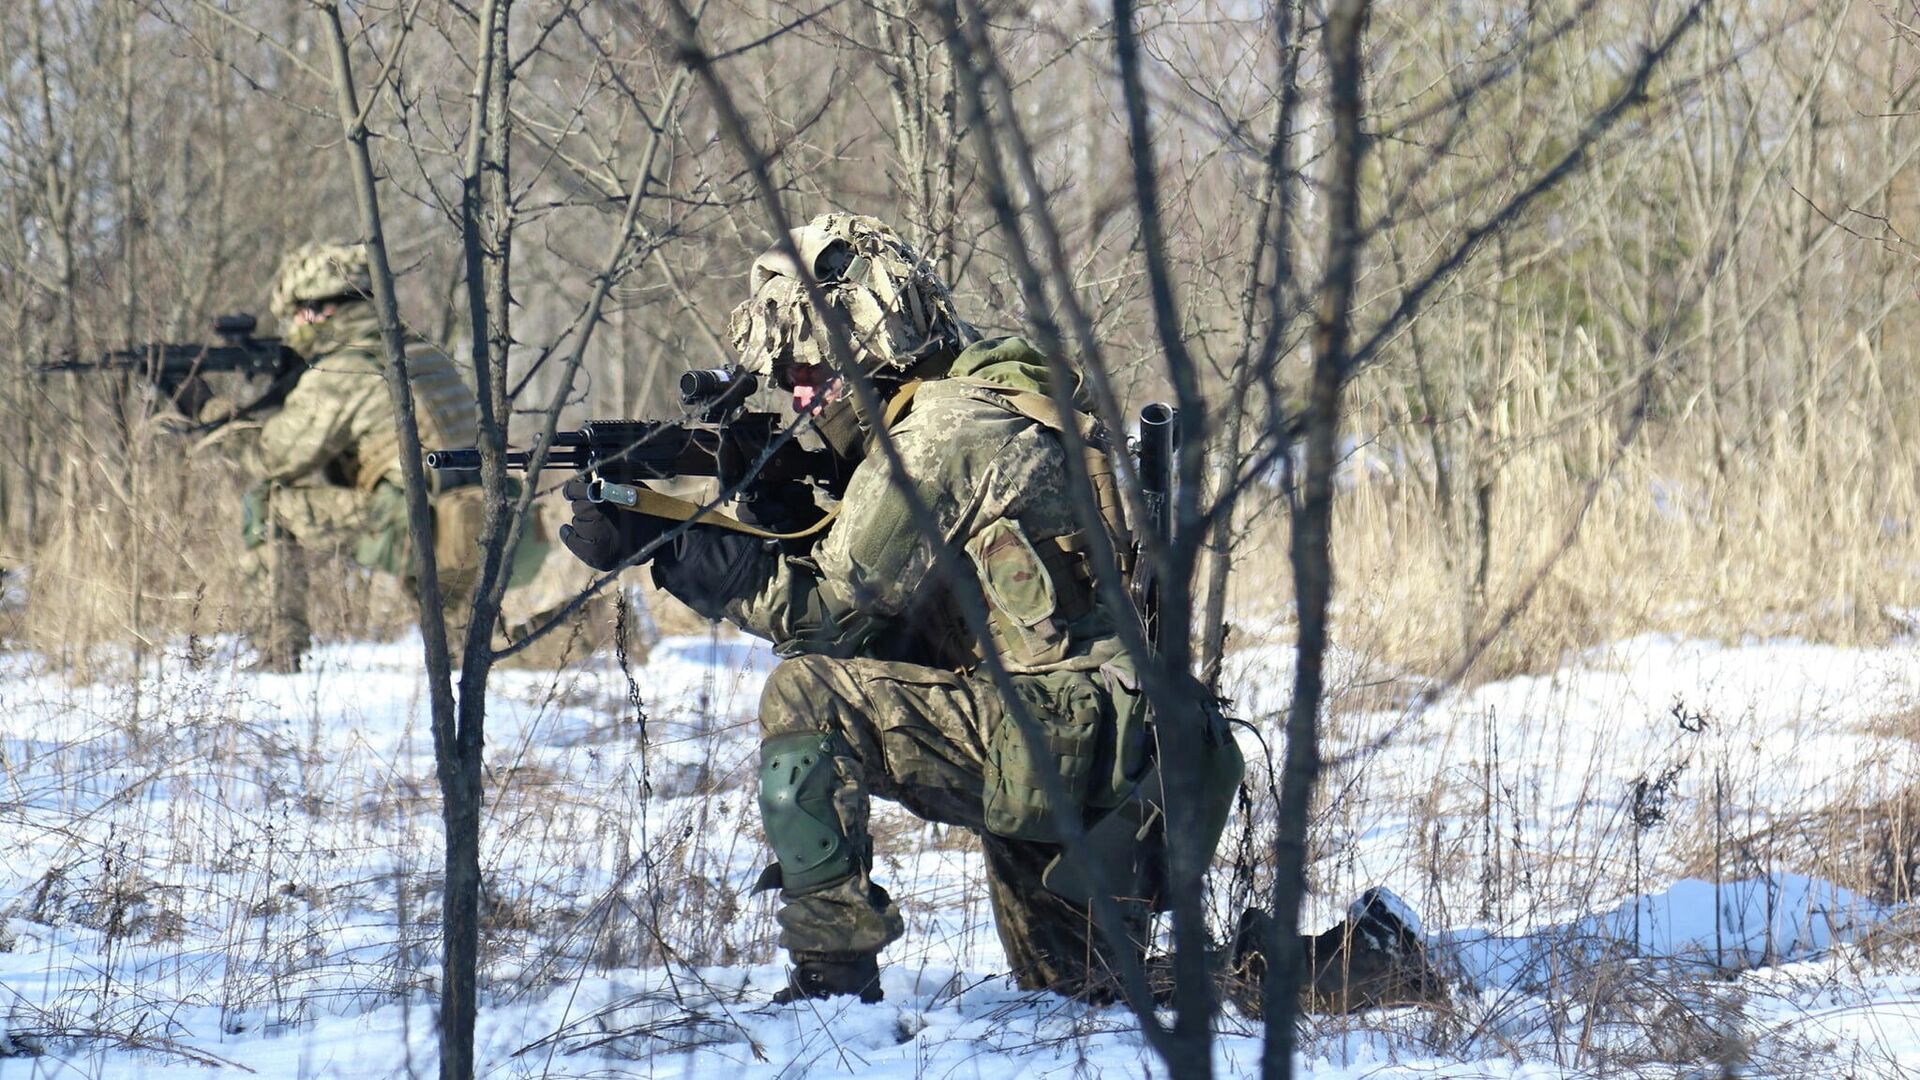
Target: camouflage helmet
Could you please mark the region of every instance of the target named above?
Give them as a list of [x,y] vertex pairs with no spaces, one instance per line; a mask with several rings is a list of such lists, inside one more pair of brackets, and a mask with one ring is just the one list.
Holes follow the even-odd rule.
[[368,298],[371,293],[370,273],[364,245],[321,242],[309,242],[288,253],[281,262],[269,301],[270,311],[284,324],[290,319],[296,307],[331,300]]
[[[956,316],[949,290],[924,257],[876,217],[829,212],[792,231],[793,244],[808,263],[825,301],[847,315],[855,353],[869,374],[899,373],[944,344],[956,352],[978,336],[975,330]],[[824,322],[813,312],[796,266],[783,250],[773,249],[757,258],[751,269],[752,296],[733,310],[728,329],[743,366],[764,376],[785,356],[798,365],[830,363],[832,354]]]

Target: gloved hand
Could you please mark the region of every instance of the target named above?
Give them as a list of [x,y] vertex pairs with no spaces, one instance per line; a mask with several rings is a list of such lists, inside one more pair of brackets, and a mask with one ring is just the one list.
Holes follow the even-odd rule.
[[824,514],[814,500],[811,489],[805,484],[797,481],[781,481],[758,485],[753,491],[742,493],[735,506],[736,515],[741,521],[773,532],[788,533],[800,531],[816,523]]
[[208,398],[196,411],[196,422],[199,426],[210,427],[231,422],[241,411],[240,405],[228,397],[215,395]]
[[773,572],[777,556],[767,542],[747,534],[711,526],[693,526],[664,548],[654,564],[653,577],[656,584],[708,619],[724,618],[727,604],[757,587]]
[[[164,402],[153,419],[157,428],[171,434],[181,434],[227,422],[236,410],[230,401],[216,396],[203,378],[196,376],[176,382],[164,377],[155,388],[158,397]],[[209,409],[217,404],[220,408]]]
[[576,478],[563,485],[562,493],[570,502],[571,520],[559,529],[560,539],[570,552],[587,565],[601,572],[607,572],[623,565],[676,524],[650,515],[629,512],[589,501],[587,480]]

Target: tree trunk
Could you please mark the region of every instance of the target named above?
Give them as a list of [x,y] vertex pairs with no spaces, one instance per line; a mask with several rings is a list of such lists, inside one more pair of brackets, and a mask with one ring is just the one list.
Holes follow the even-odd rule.
[[451,661],[433,541],[432,516],[396,298],[366,126],[355,85],[348,46],[337,5],[321,5],[335,84],[335,106],[342,124],[367,253],[386,358],[385,375],[395,413],[422,632],[437,766],[443,795],[448,850],[443,952],[444,964],[439,1030],[442,1080],[470,1080],[473,1074],[473,1034],[475,1015],[475,957],[477,952],[479,771],[476,759],[470,766],[462,754],[470,743],[477,759],[478,722],[470,713],[484,708],[484,694],[478,695],[460,715],[461,726],[473,725],[471,738],[457,728]]
[[1287,744],[1278,813],[1273,928],[1268,944],[1269,966],[1264,997],[1265,1041],[1263,1075],[1281,1080],[1292,1077],[1301,970],[1304,959],[1297,933],[1305,890],[1311,803],[1320,772],[1319,731],[1329,604],[1332,591],[1331,534],[1333,478],[1337,463],[1342,384],[1349,361],[1352,296],[1359,251],[1358,206],[1361,163],[1366,143],[1360,129],[1362,80],[1361,43],[1367,0],[1339,0],[1329,8],[1323,39],[1332,125],[1331,170],[1326,185],[1329,223],[1326,268],[1313,337],[1313,367],[1305,417],[1305,475],[1292,514],[1291,556],[1299,624],[1294,691],[1287,719]]

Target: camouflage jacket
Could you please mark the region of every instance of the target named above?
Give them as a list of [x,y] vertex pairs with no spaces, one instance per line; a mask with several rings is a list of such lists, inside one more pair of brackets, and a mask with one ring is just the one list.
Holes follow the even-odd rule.
[[[262,424],[256,448],[257,468],[262,479],[282,483],[317,480],[370,492],[384,480],[399,486],[401,477],[394,413],[384,375],[384,350],[372,304],[350,304],[323,323],[310,364],[277,412]],[[446,353],[417,339],[408,343],[407,354],[422,442],[429,446],[471,445],[476,438],[477,412],[473,396]]]
[[976,343],[957,359],[949,376],[919,385],[909,412],[889,429],[908,473],[899,479],[882,452],[874,448],[851,476],[838,518],[810,557],[769,555],[723,608],[730,621],[788,651],[871,656],[964,671],[978,663],[983,644],[966,626],[958,592],[935,567],[936,546],[915,526],[906,492],[911,490],[931,512],[948,550],[957,553],[986,595],[994,641],[1011,672],[1028,673],[1099,668],[1119,656],[1113,617],[1087,583],[1076,551],[1083,533],[1073,511],[1065,447],[1059,434],[1009,404],[1013,395],[1047,388],[1045,360],[1023,340],[1010,338]]

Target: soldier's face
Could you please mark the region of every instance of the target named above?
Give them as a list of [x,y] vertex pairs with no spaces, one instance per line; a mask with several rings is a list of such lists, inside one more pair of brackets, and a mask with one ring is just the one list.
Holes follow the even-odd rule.
[[780,383],[791,391],[793,410],[799,414],[811,414],[839,397],[843,390],[842,381],[825,364],[786,364],[780,370]]
[[331,302],[319,305],[302,305],[294,309],[281,327],[281,336],[286,345],[301,356],[310,359],[319,341],[319,328],[338,308],[338,304]]

